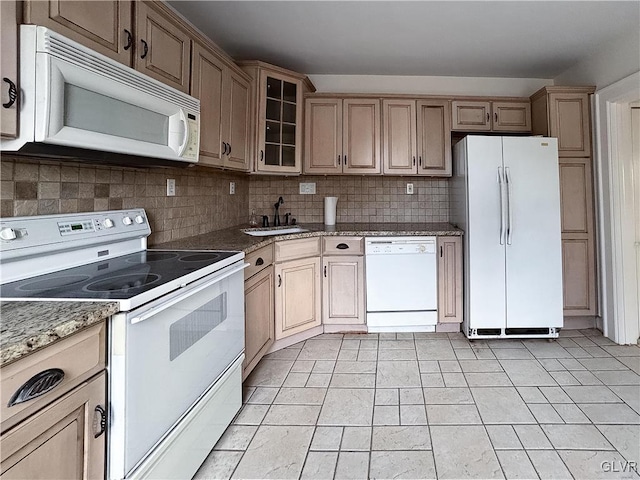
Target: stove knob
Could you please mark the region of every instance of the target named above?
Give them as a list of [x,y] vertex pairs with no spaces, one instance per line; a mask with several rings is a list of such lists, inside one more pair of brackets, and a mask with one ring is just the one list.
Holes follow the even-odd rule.
[[103,225],[106,229],[114,227],[114,222],[110,219],[108,218],[104,220]]
[[141,215],[137,215],[135,218],[135,222],[138,224],[143,224],[145,221],[144,217]]
[[16,231],[12,228],[6,227],[7,228],[2,228],[0,231],[0,239],[8,241],[16,239],[17,237]]
[[124,217],[122,220],[123,224],[126,225],[131,225],[133,222],[131,218],[129,217]]

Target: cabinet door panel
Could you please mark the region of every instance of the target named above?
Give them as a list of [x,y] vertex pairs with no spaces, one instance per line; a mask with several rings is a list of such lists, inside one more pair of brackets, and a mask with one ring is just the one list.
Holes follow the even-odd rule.
[[328,324],[364,324],[364,278],[363,257],[332,257],[324,257],[323,276],[323,323]]
[[230,151],[225,162],[228,167],[240,170],[247,170],[249,166],[248,139],[249,139],[249,84],[242,78],[230,70],[229,79],[229,110],[228,121],[229,131],[227,143],[230,145]]
[[[7,78],[13,82],[19,90],[20,86],[18,80],[18,42],[16,2],[12,0],[0,2],[0,10],[2,54],[0,57],[0,79]],[[9,108],[2,107],[0,118],[0,134],[4,137],[16,137],[18,133],[18,100]],[[2,79],[0,88],[2,92],[1,99],[1,103],[5,104],[10,102],[9,93],[9,84]]]
[[279,340],[314,327],[321,325],[321,305],[320,260],[318,257],[286,262],[275,266],[275,298],[276,318],[275,339]]
[[383,174],[416,174],[416,101],[396,100],[388,100],[384,99],[382,104],[383,126]]
[[591,156],[589,106],[589,94],[567,94],[551,94],[550,99],[549,114],[550,120],[549,129],[550,136],[558,138],[558,149],[560,157],[586,157]]
[[462,285],[463,281],[462,274],[462,263],[463,259],[462,248],[462,237],[438,237],[438,249],[439,253],[438,270],[438,319],[439,323],[458,323],[462,322]]
[[590,169],[588,163],[576,162],[560,162],[560,169],[561,218],[562,222],[562,232],[581,233],[589,233],[589,219],[591,214],[590,195]]
[[125,29],[133,34],[132,25],[132,6],[129,0],[99,1],[73,1],[57,0],[41,1],[37,0],[26,3],[25,22],[47,27],[100,53],[130,66],[131,62],[132,46],[125,51],[129,39]]
[[273,343],[274,339],[274,280],[274,268],[270,266],[245,282],[245,355],[243,379],[249,374]]
[[450,107],[448,101],[418,101],[417,110],[418,173],[422,175],[439,176],[450,176],[452,163],[451,152],[451,122]]
[[343,103],[343,146],[344,160],[343,173],[380,173],[380,102],[376,99],[345,99]]
[[342,99],[307,99],[305,105],[305,173],[317,173],[321,174],[332,173],[342,173],[342,146],[343,142],[342,129],[343,114]]
[[526,132],[531,131],[531,108],[530,103],[502,102],[493,102],[492,105],[493,116],[492,121],[492,131],[519,131]]
[[93,422],[95,406],[100,405],[105,409],[105,374],[103,373],[89,382],[80,386],[2,435],[2,463],[1,470],[3,479],[45,479],[49,478],[72,479],[103,478],[105,465],[105,433],[95,438]]
[[469,101],[452,101],[452,114],[453,118],[452,125],[452,130],[471,131],[490,131],[491,127],[490,116],[491,102]]
[[565,314],[581,315],[595,315],[595,279],[594,275],[595,269],[591,242],[587,239],[563,239],[562,244],[563,264],[564,304]]
[[152,4],[136,1],[136,34],[137,38],[134,64],[136,69],[188,94],[189,88],[190,50],[190,38],[187,32],[181,29],[180,25],[172,19],[153,8]]
[[200,154],[199,163],[219,166],[223,165],[221,141],[223,120],[222,102],[223,98],[223,81],[225,70],[224,64],[213,54],[195,42],[194,47],[191,86],[191,95],[199,99],[201,103],[200,122]]

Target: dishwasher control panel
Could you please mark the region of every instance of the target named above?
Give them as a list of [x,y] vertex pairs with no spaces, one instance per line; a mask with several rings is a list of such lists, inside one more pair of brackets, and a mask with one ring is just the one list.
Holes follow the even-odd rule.
[[369,237],[365,239],[365,255],[391,255],[414,254],[436,254],[436,237]]

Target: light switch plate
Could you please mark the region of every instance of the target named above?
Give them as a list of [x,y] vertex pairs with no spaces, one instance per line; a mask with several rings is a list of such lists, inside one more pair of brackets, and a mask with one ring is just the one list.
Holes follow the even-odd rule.
[[407,183],[406,186],[406,194],[414,194],[414,185],[411,183]]
[[230,187],[229,191],[231,195],[234,195],[235,193],[235,182],[230,182]]
[[299,186],[299,194],[316,194],[316,185],[315,181],[310,183],[300,183]]
[[175,196],[176,192],[176,188],[175,179],[167,179],[167,196]]

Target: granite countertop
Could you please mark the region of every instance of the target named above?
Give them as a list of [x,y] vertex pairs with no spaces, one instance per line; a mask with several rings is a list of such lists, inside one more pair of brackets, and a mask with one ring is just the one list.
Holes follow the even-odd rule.
[[0,305],[0,367],[17,360],[75,332],[87,327],[101,322],[119,311],[118,302],[40,302],[2,301]]
[[239,250],[247,254],[276,241],[323,236],[415,236],[419,235],[428,236],[458,236],[463,235],[463,231],[448,223],[354,223],[350,224],[339,224],[335,226],[326,226],[322,224],[300,224],[296,226],[309,230],[307,232],[261,237],[245,234],[242,230],[250,227],[246,225],[241,225],[200,235],[148,246],[153,249],[200,250]]

